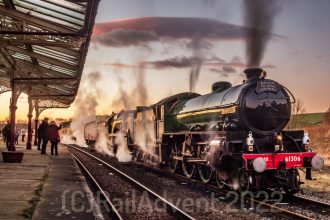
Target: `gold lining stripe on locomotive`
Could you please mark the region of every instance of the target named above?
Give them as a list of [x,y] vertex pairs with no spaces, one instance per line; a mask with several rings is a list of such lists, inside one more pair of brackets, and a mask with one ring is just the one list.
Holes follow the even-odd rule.
[[202,114],[217,113],[226,114],[235,113],[236,111],[236,107],[234,106],[232,107],[225,108],[213,109],[203,110],[201,111],[191,112],[179,114],[175,117],[178,119],[181,119],[189,116],[204,115]]

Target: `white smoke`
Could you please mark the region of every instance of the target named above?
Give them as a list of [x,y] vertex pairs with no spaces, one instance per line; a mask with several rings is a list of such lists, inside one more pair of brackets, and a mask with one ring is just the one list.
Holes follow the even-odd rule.
[[[119,93],[118,98],[113,101],[112,106],[113,109],[119,109],[128,110],[136,108],[136,106],[147,106],[149,103],[149,97],[145,75],[145,64],[142,62],[138,62],[135,75],[137,83],[131,92],[127,92],[127,91],[123,89],[123,85],[124,81],[119,77]],[[155,141],[154,134],[155,134],[154,127],[153,114],[152,110],[147,113],[142,114],[137,123],[136,126],[134,138],[135,143],[145,152],[150,154],[154,154],[154,145]],[[122,121],[122,131],[118,133],[118,138],[117,136],[116,143],[118,144],[118,148],[116,156],[119,161],[129,161],[132,157],[129,150],[127,146],[126,131],[130,130],[131,133],[133,129],[126,126],[132,123],[132,121]],[[120,66],[116,69],[117,73],[121,71]]]
[[71,134],[63,134],[59,137],[61,138],[61,143],[64,144],[75,144],[76,142]]
[[107,130],[106,127],[101,124],[97,129],[98,130],[98,134],[97,139],[95,144],[95,148],[99,153],[111,156],[115,156],[113,150],[114,149],[110,149],[110,145],[107,134]]
[[122,132],[118,132],[116,133],[117,135],[115,140],[115,144],[117,144],[118,148],[117,147],[116,158],[117,158],[119,162],[127,162],[131,161],[132,157],[132,155],[131,155],[127,145],[127,140],[124,133]]
[[153,111],[152,109],[145,111],[144,111],[140,113],[141,114],[137,116],[136,125],[135,143],[145,152],[150,154],[153,155],[155,154],[154,150],[155,142],[155,133],[154,120],[153,115],[154,117]]
[[84,126],[88,123],[96,119],[96,107],[98,106],[97,97],[99,97],[100,93],[98,86],[96,85],[101,79],[100,73],[96,72],[88,74],[85,80],[83,85],[81,85],[79,92],[74,103],[75,109],[76,110],[73,116],[73,119],[70,125],[70,128],[72,132],[72,136],[76,139],[76,144],[83,147],[87,147],[84,136]]

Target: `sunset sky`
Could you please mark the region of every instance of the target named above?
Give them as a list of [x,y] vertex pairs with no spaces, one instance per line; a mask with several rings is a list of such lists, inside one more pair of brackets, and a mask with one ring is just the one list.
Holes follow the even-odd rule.
[[[246,44],[244,35],[245,25],[244,0],[101,0],[96,20],[93,39],[89,49],[79,93],[77,98],[86,102],[91,102],[86,97],[95,97],[97,102],[96,109],[97,114],[109,114],[113,111],[117,111],[126,106],[130,108],[135,105],[152,104],[165,97],[180,92],[189,91],[189,74],[192,69],[191,64],[197,61],[202,62],[200,72],[195,85],[195,92],[202,94],[210,92],[212,83],[218,81],[229,81],[234,85],[239,83],[243,80],[242,73],[246,66]],[[302,99],[307,112],[320,112],[328,110],[330,103],[330,0],[313,1],[309,0],[278,0],[271,37],[267,45],[261,65],[268,73],[268,77],[277,81],[289,88],[296,97]],[[46,110],[41,116],[69,118],[81,107],[74,102],[70,109],[60,110]],[[0,119],[8,118],[10,93],[0,94]],[[27,95],[21,95],[18,102],[17,115],[19,119],[26,119],[27,111]],[[100,74],[100,80],[92,83],[88,80],[88,75],[96,72]],[[143,80],[147,90],[141,96],[141,84]],[[197,51],[195,46],[196,38],[198,45]],[[191,36],[192,29],[196,35]]]

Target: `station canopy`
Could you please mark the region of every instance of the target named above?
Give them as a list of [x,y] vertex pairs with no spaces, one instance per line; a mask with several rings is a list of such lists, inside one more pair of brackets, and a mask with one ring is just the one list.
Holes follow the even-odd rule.
[[8,91],[14,88],[21,92],[28,94],[31,99],[37,100],[48,108],[55,107],[68,107],[74,100],[78,90],[97,11],[99,0],[0,0],[0,93]]

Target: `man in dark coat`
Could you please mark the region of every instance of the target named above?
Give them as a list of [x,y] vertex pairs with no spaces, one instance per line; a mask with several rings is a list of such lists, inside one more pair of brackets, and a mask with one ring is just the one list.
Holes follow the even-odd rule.
[[11,130],[11,126],[8,120],[5,126],[2,131],[3,135],[4,138],[5,136],[6,141],[6,145],[7,149],[9,149],[10,141]]
[[[43,139],[42,135],[42,131],[41,127],[42,129],[41,125],[39,125],[37,131],[38,137],[37,135],[38,141],[38,150],[41,150],[42,139]],[[43,119],[42,122],[44,121]]]
[[38,131],[38,140],[41,140],[39,141],[38,142],[38,149],[40,149],[40,144],[42,139],[41,155],[42,154],[46,154],[46,146],[48,142],[48,118],[44,118],[44,119],[40,125],[39,124]]

